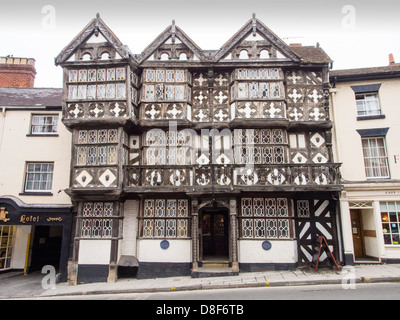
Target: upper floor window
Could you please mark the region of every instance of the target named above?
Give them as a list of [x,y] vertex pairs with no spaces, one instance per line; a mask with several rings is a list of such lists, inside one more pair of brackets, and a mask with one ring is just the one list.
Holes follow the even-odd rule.
[[380,104],[379,99],[379,91],[382,84],[366,84],[364,85],[351,86],[351,88],[354,92],[356,101],[357,109],[357,120],[376,119],[384,118],[385,117],[382,113]]
[[53,173],[54,165],[53,163],[27,163],[26,170],[24,192],[51,192],[52,188]]
[[380,115],[381,111],[377,92],[373,93],[362,93],[356,94],[357,111],[357,115],[360,116],[371,116]]
[[364,160],[366,176],[368,178],[390,178],[389,170],[389,166],[387,153],[385,141],[385,137],[367,137],[362,139],[362,144]]
[[48,134],[57,134],[58,132],[58,115],[33,115],[32,117],[31,128],[31,134],[43,135]]

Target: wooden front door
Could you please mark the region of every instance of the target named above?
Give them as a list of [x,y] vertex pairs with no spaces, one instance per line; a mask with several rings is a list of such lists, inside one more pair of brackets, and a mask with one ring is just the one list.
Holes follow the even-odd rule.
[[229,216],[227,211],[207,212],[206,210],[201,216],[201,236],[202,256],[203,260],[212,259],[216,257],[224,257],[228,258],[229,254],[229,240],[228,236]]
[[363,232],[361,216],[361,211],[359,210],[352,210],[350,211],[351,215],[351,223],[353,240],[354,254],[355,258],[361,258],[365,257],[365,252],[363,238]]

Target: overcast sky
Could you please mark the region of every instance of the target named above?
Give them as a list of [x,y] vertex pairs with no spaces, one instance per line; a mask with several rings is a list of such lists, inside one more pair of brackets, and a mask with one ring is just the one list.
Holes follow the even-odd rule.
[[203,49],[217,50],[251,18],[253,14],[287,43],[301,43],[305,45],[314,45],[318,42],[334,62],[333,69],[342,69],[388,65],[388,55],[393,52],[396,62],[400,62],[400,0],[367,1],[363,0],[240,0],[132,0],[128,1],[116,0],[109,1],[43,0],[27,1],[16,0],[1,4],[0,19],[0,57],[11,54],[15,57],[27,57],[36,59],[36,87],[62,87],[62,67],[55,67],[54,59],[65,46],[99,13],[101,17],[122,42],[127,45],[133,53],[139,53],[175,20],[177,25],[196,43]]

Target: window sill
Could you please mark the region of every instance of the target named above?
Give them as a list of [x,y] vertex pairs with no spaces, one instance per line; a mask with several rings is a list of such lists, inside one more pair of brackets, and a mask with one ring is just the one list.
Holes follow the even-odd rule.
[[359,116],[357,117],[357,121],[370,120],[380,119],[384,119],[387,117],[384,115],[371,115],[369,116]]
[[53,193],[51,192],[21,192],[23,193],[19,193],[19,195],[26,196],[53,196]]
[[59,134],[26,134],[27,137],[59,137]]

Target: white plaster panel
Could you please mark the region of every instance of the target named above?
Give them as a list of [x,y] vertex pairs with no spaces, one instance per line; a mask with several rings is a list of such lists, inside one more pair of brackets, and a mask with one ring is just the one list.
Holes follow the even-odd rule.
[[191,240],[168,240],[170,244],[169,248],[165,250],[161,249],[160,244],[163,239],[156,240],[152,239],[146,240],[142,239],[138,241],[138,257],[139,263],[142,262],[191,262]]
[[385,254],[386,252],[385,258],[390,259],[400,259],[400,247],[392,247],[386,246],[385,249]]
[[263,240],[258,241],[248,240],[238,240],[239,256],[239,262],[242,263],[293,263],[297,262],[297,245],[296,241],[288,241],[270,240],[272,245],[270,250],[264,250],[262,247]]
[[139,208],[139,201],[135,200],[129,200],[125,202],[124,207],[123,232],[123,238],[120,243],[121,247],[120,254],[123,255],[127,255],[136,256],[136,252],[137,252],[136,248],[137,228],[137,220]]
[[79,249],[78,264],[109,264],[110,260],[111,240],[81,240],[79,245]]

